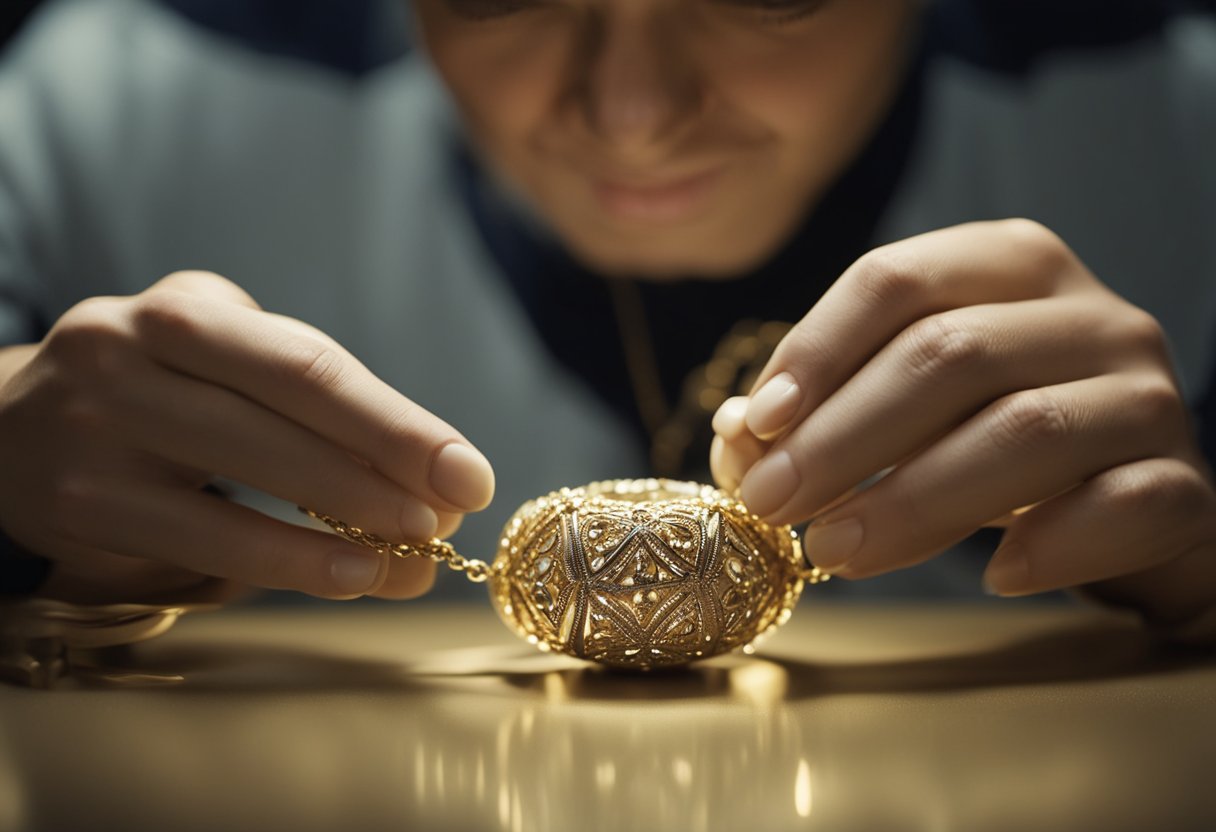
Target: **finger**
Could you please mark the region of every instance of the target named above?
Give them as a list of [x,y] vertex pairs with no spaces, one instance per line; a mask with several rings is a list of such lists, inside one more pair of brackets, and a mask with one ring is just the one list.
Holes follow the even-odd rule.
[[769,446],[754,436],[747,427],[745,419],[748,402],[746,397],[739,396],[727,399],[715,413],[712,424],[715,434],[710,450],[710,469],[718,486],[731,493],[735,492],[747,471],[764,455]]
[[106,604],[180,594],[190,591],[212,578],[170,564],[122,556],[91,546],[58,540],[54,544],[40,550],[54,556],[55,566],[47,580],[39,590],[39,595],[73,603],[92,604]]
[[[1216,505],[1211,488],[1192,466],[1174,459],[1153,459],[1116,467],[1020,516],[1010,527],[985,574],[985,585],[993,592],[1009,597],[1127,577],[1122,591],[1153,596],[1159,609],[1180,617],[1203,610],[1216,595],[1216,571],[1198,555],[1216,556]],[[1163,568],[1166,564],[1183,568]],[[1107,591],[1120,591],[1117,585]]]
[[768,440],[804,418],[899,333],[919,319],[951,309],[982,304],[1015,302],[1053,295],[1062,285],[1072,286],[1081,270],[1075,257],[1056,236],[1036,223],[1021,220],[970,224],[937,231],[877,249],[851,266],[780,344],[756,382],[746,418],[753,433]]
[[405,600],[418,597],[431,590],[436,578],[437,564],[429,559],[418,557],[405,558],[391,557],[389,564],[388,574],[382,585],[372,593],[373,597],[389,600]]
[[748,470],[768,451],[770,446],[746,431],[734,440],[728,440],[717,434],[711,444],[710,463],[715,480],[721,488],[732,493],[736,491]]
[[238,394],[169,371],[136,357],[122,376],[124,382],[108,394],[121,400],[122,418],[113,426],[131,445],[176,464],[243,483],[283,499],[331,515],[394,541],[427,541],[437,532],[438,516],[430,506],[332,442]]
[[746,423],[746,414],[749,403],[749,398],[742,396],[736,396],[727,399],[716,411],[712,421],[712,428],[716,434],[728,440],[736,439],[748,430]]
[[137,482],[114,481],[101,477],[80,476],[62,485],[56,507],[61,534],[71,542],[95,546],[112,552],[175,565],[191,571],[270,589],[291,589],[326,598],[350,598],[377,591],[388,573],[387,556],[344,540],[332,534],[283,523],[252,510],[199,492],[170,490]]
[[[1166,455],[1183,442],[1184,429],[1179,433],[1165,425],[1162,413],[1172,408],[1172,387],[1154,378],[1108,376],[1015,394],[998,401],[868,489],[815,521],[806,531],[805,545],[809,558],[826,571],[858,578],[921,562],[1016,508],[1052,498],[1105,470],[1140,459]],[[789,522],[781,512],[768,522]]]
[[140,306],[135,318],[136,330],[155,360],[170,368],[237,392],[329,439],[369,462],[380,472],[437,509],[459,512],[483,509],[492,499],[495,478],[488,462],[455,429],[393,390],[343,349],[333,343],[284,328],[264,313],[201,297],[187,297],[177,292],[150,293]]
[[723,454],[726,446],[723,438],[719,435],[714,437],[711,442],[709,458],[711,475],[718,487],[728,492],[733,492],[738,484],[738,480],[727,473],[724,465]]
[[438,526],[433,536],[443,539],[450,537],[458,531],[462,524],[465,515],[461,513],[441,512],[437,512],[438,520]]
[[169,274],[145,290],[151,293],[170,291],[236,304],[256,311],[262,307],[239,285],[215,273],[201,270],[183,270]]
[[760,471],[743,479],[744,501],[762,517],[795,498],[804,520],[865,479],[903,460],[996,399],[1018,390],[1049,386],[1105,373],[1124,362],[1130,349],[1117,321],[1105,304],[1094,304],[1091,298],[1038,300],[964,308],[923,318],[901,333],[774,447],[794,459],[800,477],[796,496],[780,489],[792,480],[772,481]]

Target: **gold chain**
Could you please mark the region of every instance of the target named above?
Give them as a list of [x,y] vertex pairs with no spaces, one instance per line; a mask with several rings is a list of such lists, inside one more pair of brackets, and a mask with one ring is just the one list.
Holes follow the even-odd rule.
[[646,320],[641,295],[633,283],[624,279],[608,279],[608,286],[613,303],[618,331],[635,400],[647,432],[653,437],[671,417],[670,410],[663,388],[654,346]]
[[378,552],[404,558],[413,557],[422,557],[445,564],[454,571],[463,572],[468,579],[475,583],[482,583],[489,578],[492,568],[486,561],[464,557],[449,543],[436,538],[422,544],[392,543],[378,536],[333,517],[300,506],[300,511],[326,524],[338,534],[349,541],[372,549]]
[[719,341],[709,361],[692,369],[685,378],[680,399],[672,409],[663,391],[656,352],[638,286],[628,280],[610,279],[608,283],[628,371],[636,402],[651,441],[650,455],[652,471],[661,476],[678,476],[683,469],[689,447],[720,405],[732,395],[746,395],[780,342],[793,326],[789,322],[742,319]]
[[[483,560],[467,558],[455,550],[451,543],[435,538],[423,544],[392,543],[374,534],[335,518],[301,506],[299,510],[314,519],[321,521],[342,537],[352,542],[379,552],[402,558],[421,557],[444,563],[454,571],[463,572],[470,582],[484,583],[493,572],[493,567]],[[713,505],[743,520],[756,519],[735,497],[716,501]],[[826,582],[831,576],[812,565],[798,567],[798,576],[811,585]],[[581,489],[571,493],[576,495],[569,508],[578,508],[582,506],[584,496]],[[564,503],[558,505],[562,510],[568,507]]]
[[718,343],[710,360],[692,370],[685,378],[681,399],[670,418],[652,437],[651,463],[657,472],[673,475],[684,467],[689,447],[700,429],[710,423],[715,412],[727,398],[736,395],[747,395],[778,344],[793,325],[783,322],[765,322],[746,318],[737,323]]

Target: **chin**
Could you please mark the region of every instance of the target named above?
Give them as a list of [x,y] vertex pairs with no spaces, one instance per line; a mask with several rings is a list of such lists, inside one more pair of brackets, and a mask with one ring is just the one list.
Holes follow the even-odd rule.
[[784,239],[784,235],[767,235],[762,239],[732,239],[729,246],[724,246],[722,234],[688,235],[665,234],[652,231],[643,238],[638,237],[605,239],[603,233],[583,234],[566,229],[562,236],[573,255],[590,269],[609,277],[667,281],[695,279],[706,280],[729,280],[747,275],[762,265],[776,250]]

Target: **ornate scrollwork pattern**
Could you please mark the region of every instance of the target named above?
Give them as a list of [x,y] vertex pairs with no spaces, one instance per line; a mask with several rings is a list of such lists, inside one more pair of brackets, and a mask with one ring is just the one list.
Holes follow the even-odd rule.
[[745,647],[786,620],[799,597],[803,583],[801,547],[795,533],[787,527],[773,528],[748,512],[741,502],[709,486],[654,479],[604,482],[556,492],[526,504],[507,523],[491,573],[491,595],[500,614],[519,634],[540,647],[615,666],[643,669],[681,664]]

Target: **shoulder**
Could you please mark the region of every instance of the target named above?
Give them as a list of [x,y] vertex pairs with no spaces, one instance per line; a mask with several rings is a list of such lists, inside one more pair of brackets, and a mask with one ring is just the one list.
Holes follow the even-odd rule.
[[1216,4],[1194,0],[1143,0],[1128,3],[1105,0],[1073,0],[1063,3],[1053,0],[937,0],[926,15],[935,50],[972,66],[1008,78],[1026,78],[1043,65],[1063,57],[1093,55],[1144,45],[1169,46],[1179,31],[1210,31],[1216,16]]
[[292,269],[302,275],[348,269],[356,251],[377,235],[428,250],[437,248],[433,227],[445,217],[442,157],[447,103],[436,81],[417,58],[404,58],[357,78],[330,67],[256,49],[202,27],[150,0],[60,0],[44,8],[0,64],[0,285],[20,254],[23,272],[36,277],[45,319],[50,320],[82,296],[133,293],[161,275],[188,265],[210,268],[251,283]]
[[889,211],[883,234],[888,240],[972,220],[1026,215],[1057,231],[1109,287],[1162,320],[1172,338],[1182,376],[1193,394],[1204,390],[1216,360],[1216,239],[1211,230],[1216,211],[1216,169],[1210,151],[1216,144],[1216,19],[1211,14],[1177,10],[1177,3],[1099,3],[1095,0],[1048,4],[1045,0],[941,0],[930,15],[924,101],[912,162]]

